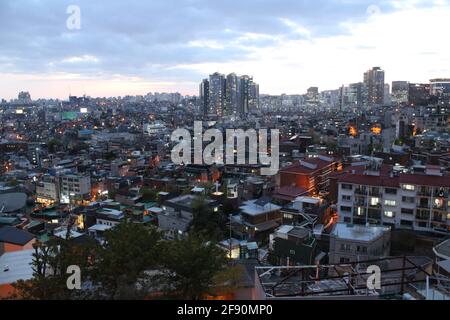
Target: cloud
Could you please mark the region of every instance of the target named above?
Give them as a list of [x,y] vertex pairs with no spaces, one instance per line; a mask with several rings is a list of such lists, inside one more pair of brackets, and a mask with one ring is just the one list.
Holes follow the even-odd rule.
[[[118,75],[126,88],[134,92],[133,83],[144,93],[156,87],[178,90],[187,93],[196,93],[199,81],[213,71],[251,73],[261,85],[261,91],[271,93],[301,93],[310,85],[333,88],[347,82],[360,81],[362,72],[375,64],[386,68],[389,77],[424,80],[441,70],[443,77],[448,71],[448,46],[441,36],[449,29],[449,2],[442,0],[381,0],[317,0],[254,0],[242,1],[178,0],[126,1],[112,0],[105,2],[82,0],[76,1],[81,10],[81,30],[70,31],[66,27],[66,8],[74,1],[62,0],[1,0],[0,8],[0,97],[14,98],[18,91],[29,88],[34,96],[48,96],[67,97],[67,84],[59,86],[51,77],[71,74],[90,83],[89,90],[95,91],[95,81],[102,83],[100,92],[106,95],[118,95],[116,85],[108,89],[109,79]],[[26,76],[38,76],[41,82],[51,81],[53,93],[38,86]],[[7,85],[5,74],[25,77]],[[139,79],[139,84],[128,79]],[[430,56],[423,52],[434,52]]]

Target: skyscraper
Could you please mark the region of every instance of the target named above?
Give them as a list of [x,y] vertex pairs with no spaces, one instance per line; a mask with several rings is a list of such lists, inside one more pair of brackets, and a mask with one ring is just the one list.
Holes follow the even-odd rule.
[[209,111],[210,100],[209,97],[209,81],[208,79],[204,79],[201,83],[200,85],[199,92],[200,101],[201,106],[201,110],[204,115],[207,115]]
[[238,114],[239,94],[239,77],[234,73],[232,73],[227,76],[226,83],[226,95],[225,114],[228,115]]
[[210,99],[208,114],[212,114],[221,116],[224,114],[225,106],[226,84],[225,76],[217,72],[209,76],[209,101]]
[[364,83],[360,82],[351,84],[346,88],[344,90],[344,102],[343,100],[344,105],[355,106],[360,107],[367,103],[367,91],[365,86]]
[[253,80],[252,79],[249,85],[249,89],[248,92],[249,96],[248,101],[248,108],[250,112],[253,111],[255,111],[259,109],[259,85],[253,82]]
[[384,103],[385,85],[384,80],[385,82],[385,72],[379,67],[375,67],[365,73],[364,74],[364,84],[366,85],[368,94],[368,105],[381,105]]

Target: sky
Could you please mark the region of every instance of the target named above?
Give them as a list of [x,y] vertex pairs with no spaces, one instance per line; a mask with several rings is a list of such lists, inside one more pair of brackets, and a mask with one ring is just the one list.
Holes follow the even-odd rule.
[[[416,82],[428,82],[431,78],[450,77],[450,0],[227,0],[107,0],[0,0],[0,99],[16,98],[19,91],[29,91],[33,98],[55,98],[66,99],[70,94],[100,97],[145,94],[149,92],[180,92],[184,94],[197,94],[200,81],[215,72],[252,75],[260,87],[260,92],[267,94],[303,94],[309,86],[317,86],[322,90],[336,89],[342,85],[362,81],[363,72],[377,65],[386,70],[386,82],[401,80]],[[80,12],[79,26],[77,18],[70,5],[77,5]]]

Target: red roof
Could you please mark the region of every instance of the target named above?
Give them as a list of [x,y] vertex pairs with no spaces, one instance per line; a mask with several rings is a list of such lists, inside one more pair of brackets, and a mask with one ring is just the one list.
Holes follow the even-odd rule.
[[313,159],[303,160],[302,161],[312,165],[315,165],[317,167],[314,169],[312,169],[305,166],[301,165],[300,161],[298,161],[294,164],[288,167],[281,169],[280,172],[287,173],[308,174],[325,168],[335,163],[337,161],[333,159],[333,161],[331,162],[319,159],[320,158],[311,158]]
[[390,187],[395,188],[399,188],[401,184],[409,184],[423,186],[446,187],[450,187],[450,176],[437,176],[414,174],[401,174],[397,177],[392,177],[385,175],[376,176],[366,175],[358,173],[356,174],[347,173],[337,177],[339,182],[343,183],[358,184],[362,185],[379,186]]

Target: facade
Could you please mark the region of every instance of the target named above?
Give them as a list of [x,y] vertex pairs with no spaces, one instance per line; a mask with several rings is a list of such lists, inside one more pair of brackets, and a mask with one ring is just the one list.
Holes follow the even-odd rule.
[[390,253],[390,227],[374,226],[369,226],[351,225],[338,223],[330,235],[329,264],[342,264],[360,261],[367,261],[387,257]]
[[91,194],[91,183],[90,176],[86,175],[77,175],[71,174],[69,175],[62,175],[60,178],[60,201],[62,204],[77,203],[82,202],[89,199]]
[[410,106],[425,106],[429,105],[431,100],[430,91],[431,88],[429,84],[424,84],[410,83],[409,85],[408,96],[408,102]]
[[392,92],[391,99],[394,104],[407,104],[408,102],[409,86],[409,82],[405,81],[393,81],[392,84]]
[[199,90],[200,103],[200,106],[201,110],[204,115],[207,115],[209,111],[210,99],[209,100],[210,95],[209,88],[209,79],[205,79],[201,82]]
[[209,106],[208,115],[218,115],[220,116],[224,114],[225,106],[226,84],[225,75],[215,72],[217,73],[210,75],[209,82]]
[[227,76],[226,83],[226,112],[224,112],[228,115],[233,115],[238,113],[238,108],[240,96],[239,91],[239,77],[234,73],[232,73]]
[[269,234],[282,223],[281,207],[272,203],[266,199],[262,198],[258,200],[251,200],[244,202],[240,208],[241,212],[238,216],[233,216],[231,222],[233,231],[237,238],[242,240],[255,241],[259,243],[263,243],[267,241]]
[[325,191],[329,189],[329,176],[335,172],[343,169],[341,163],[333,158],[324,156],[320,156],[317,158],[299,161],[299,163],[280,170],[280,187],[295,187],[304,189],[311,195],[315,195],[322,191]]
[[379,67],[375,67],[365,73],[364,74],[364,83],[367,88],[368,96],[368,105],[381,105],[384,103],[385,87],[385,72]]
[[446,105],[448,106],[450,102],[450,78],[446,78],[448,79],[434,79],[430,80],[430,92],[431,96],[438,98],[438,102],[441,104]]
[[277,263],[277,265],[313,265],[315,260],[317,243],[311,231],[305,228],[286,225],[281,225],[274,233],[270,235],[270,242],[269,246],[272,257]]
[[449,197],[450,183],[450,178],[441,174],[439,168],[429,167],[423,174],[401,173],[390,172],[384,173],[379,172],[347,173],[338,178],[338,212],[341,222],[347,223],[364,224],[368,223],[391,226],[397,228],[421,231],[440,232],[446,233],[450,232],[450,201]]
[[60,196],[59,183],[58,178],[46,174],[36,186],[36,202],[46,206],[50,206],[59,203]]

